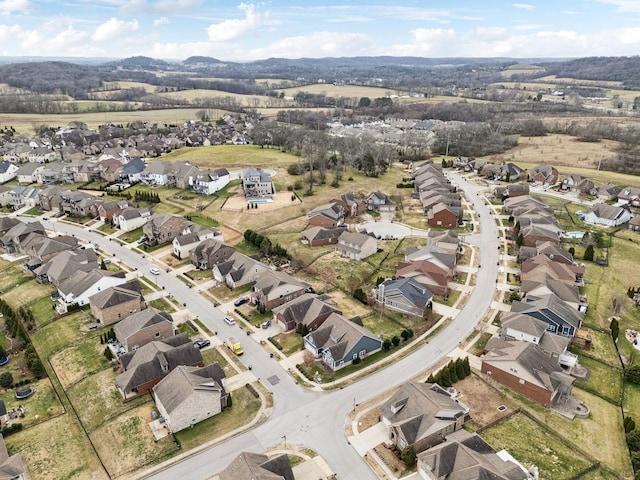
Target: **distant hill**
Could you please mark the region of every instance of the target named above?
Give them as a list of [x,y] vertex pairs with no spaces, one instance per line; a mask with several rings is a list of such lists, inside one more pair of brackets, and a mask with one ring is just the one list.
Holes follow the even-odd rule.
[[121,66],[127,68],[162,68],[166,67],[171,64],[167,61],[144,56],[132,56],[124,59],[106,63],[105,65],[112,66]]
[[600,81],[618,81],[623,83],[626,87],[635,88],[640,87],[640,56],[634,56],[632,57],[591,57],[575,59],[565,61],[548,63],[543,64],[546,71],[541,76],[550,75],[555,75],[559,77],[567,77],[577,79]]
[[202,64],[218,64],[227,63],[215,58],[206,56],[190,56],[181,63],[185,65]]

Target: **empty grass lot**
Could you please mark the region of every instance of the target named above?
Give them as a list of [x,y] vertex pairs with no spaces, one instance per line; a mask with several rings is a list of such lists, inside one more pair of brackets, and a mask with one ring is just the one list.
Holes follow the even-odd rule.
[[614,367],[605,363],[583,355],[580,358],[579,363],[590,370],[591,375],[587,382],[576,381],[575,385],[578,387],[584,387],[589,391],[596,392],[608,399],[611,403],[618,404],[621,402],[622,388],[622,369]]
[[50,358],[50,362],[56,373],[60,382],[66,390],[71,386],[86,377],[106,368],[109,364],[103,353],[106,346],[101,344],[97,338],[93,337],[71,346],[53,354]]

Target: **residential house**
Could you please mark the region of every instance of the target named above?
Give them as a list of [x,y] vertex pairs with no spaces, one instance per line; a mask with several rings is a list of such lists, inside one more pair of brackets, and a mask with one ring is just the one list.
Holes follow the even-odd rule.
[[167,185],[169,181],[169,177],[172,169],[171,163],[166,161],[152,161],[146,165],[144,170],[140,174],[140,181],[148,185]]
[[561,190],[566,191],[570,191],[574,190],[584,194],[591,192],[595,186],[594,182],[588,178],[583,176],[579,174],[572,174],[564,178],[563,178],[560,186]]
[[47,185],[59,182],[63,179],[64,175],[64,166],[60,163],[56,162],[52,162],[44,166],[44,168],[38,170],[35,174],[35,180],[37,184],[42,185]]
[[100,178],[108,182],[115,182],[119,180],[119,173],[123,166],[120,160],[113,157],[109,157],[104,159],[97,162],[95,168],[100,174]]
[[232,290],[240,287],[246,285],[256,282],[264,272],[274,272],[271,268],[255,259],[235,251],[226,262],[219,263],[213,266],[213,273],[214,279],[218,282],[224,283]]
[[0,183],[4,183],[15,178],[16,178],[19,167],[13,163],[5,161],[0,161]]
[[141,181],[141,177],[142,173],[146,167],[145,161],[138,157],[130,159],[125,165],[124,164],[118,173],[118,180],[120,183],[131,184],[135,184]]
[[104,222],[111,222],[114,216],[118,213],[125,208],[128,208],[128,202],[125,200],[121,201],[106,201],[99,204],[97,209],[97,213],[100,220]]
[[55,237],[50,237],[39,235],[25,245],[24,252],[31,258],[25,265],[30,271],[55,257],[61,253],[65,253],[69,252],[73,253],[79,246],[76,238],[68,235],[62,235]]
[[528,295],[519,301],[514,301],[511,307],[511,311],[525,314],[546,322],[548,326],[547,328],[550,332],[565,336],[570,338],[574,336],[582,324],[583,314],[569,305],[554,294],[548,294],[539,296]]
[[57,185],[50,185],[39,191],[38,196],[38,203],[40,208],[45,211],[59,211],[62,204],[61,193],[65,191],[70,191],[68,189],[64,189]]
[[453,280],[453,271],[441,263],[437,257],[433,257],[429,259],[421,260],[398,264],[395,277],[400,278],[412,278],[425,287],[435,295],[447,297],[449,292],[449,288],[448,284]]
[[189,233],[175,237],[173,240],[173,255],[179,259],[188,258],[191,251],[199,245],[202,241],[211,239],[223,242],[223,235],[220,229],[214,228],[202,228],[192,233]]
[[153,388],[153,395],[156,406],[160,415],[164,420],[170,432],[174,433],[194,425],[221,412],[227,405],[228,395],[222,384],[226,374],[218,364],[212,364],[204,367],[183,366],[179,365],[174,369]]
[[233,461],[229,466],[219,473],[219,480],[295,480],[288,454],[275,454],[270,457],[266,455],[248,452],[242,452]]
[[348,319],[337,313],[331,313],[321,326],[304,337],[305,348],[318,357],[322,357],[323,362],[332,369],[336,370],[350,364],[357,359],[361,359],[382,349],[382,341],[362,326]]
[[500,345],[493,348],[481,357],[482,361],[481,369],[482,373],[519,394],[550,408],[570,396],[574,378],[565,372],[560,365],[537,345],[533,343],[516,341],[503,341]]
[[29,157],[29,153],[31,148],[28,144],[24,143],[17,143],[7,148],[9,149],[3,154],[3,160],[13,163],[20,164],[28,162]]
[[[200,171],[199,168],[191,164],[187,161],[182,161],[174,163],[169,174],[168,181],[169,186],[181,189],[194,189],[191,183],[191,179],[199,175]],[[203,183],[202,188],[209,182],[202,176]]]
[[36,206],[39,192],[39,189],[27,186],[16,186],[11,189],[10,194],[11,200],[11,204],[14,210],[17,210],[23,207],[32,207]]
[[66,280],[78,271],[88,272],[98,267],[96,253],[92,248],[87,248],[82,250],[78,249],[74,250],[68,250],[60,252],[51,258],[47,260],[38,259],[38,262],[32,262],[29,268],[33,273],[39,283],[51,283],[57,288]]
[[344,223],[344,214],[343,207],[337,203],[331,203],[327,204],[321,205],[307,213],[307,217],[309,225],[327,228],[333,228],[342,226]]
[[96,196],[80,191],[75,191],[67,190],[60,193],[61,201],[60,209],[70,216],[83,217],[97,217],[98,211],[98,206],[102,203],[102,199]]
[[356,260],[361,260],[377,252],[377,240],[372,236],[360,233],[353,233],[345,231],[339,237],[336,249],[340,256]]
[[535,167],[529,171],[529,180],[532,182],[536,182],[543,185],[547,185],[551,186],[557,183],[559,178],[559,174],[558,170],[554,167],[549,165],[544,164],[540,164]]
[[432,207],[427,214],[427,223],[433,227],[449,227],[447,228],[457,227],[462,222],[463,212],[462,208],[458,207],[454,207],[441,203],[439,203]]
[[518,462],[505,450],[497,452],[476,433],[470,433],[463,429],[455,432],[447,437],[447,441],[433,447],[417,455],[417,469],[419,478],[427,480],[471,479],[512,480],[533,480],[534,476],[530,475],[519,462]]
[[11,190],[10,188],[3,185],[0,185],[0,206],[3,207],[11,204]]
[[211,238],[202,241],[189,252],[189,257],[192,264],[200,270],[208,270],[213,268],[215,264],[226,262],[236,250],[235,248],[217,239]]
[[366,199],[361,195],[351,192],[342,194],[339,198],[332,199],[330,203],[336,203],[341,206],[342,206],[345,217],[357,217],[366,212],[367,206]]
[[494,189],[494,193],[495,197],[504,201],[504,199],[509,198],[521,196],[528,196],[530,192],[529,184],[511,184],[504,186],[496,186]]
[[32,148],[28,153],[28,161],[31,163],[43,164],[59,160],[60,156],[58,152],[50,148],[44,147],[38,147],[36,148]]
[[133,280],[121,285],[107,288],[89,297],[89,302],[91,313],[98,323],[105,325],[109,325],[117,322],[145,309],[146,305],[142,292],[141,286],[138,280]]
[[617,199],[618,195],[622,188],[616,185],[609,183],[607,183],[602,185],[596,189],[596,194],[597,198],[605,202]]
[[535,247],[540,243],[552,243],[559,244],[560,239],[557,232],[536,224],[532,224],[520,229],[519,236],[522,235],[522,240],[521,245],[525,247]]
[[61,310],[66,311],[68,306],[76,304],[80,306],[87,305],[91,296],[107,288],[127,283],[123,272],[112,272],[95,268],[88,272],[79,270],[75,272],[58,286],[59,299]]
[[639,232],[640,230],[640,215],[634,215],[629,221],[628,225],[628,229],[633,231],[635,232]]
[[143,226],[143,233],[146,238],[146,242],[149,246],[153,246],[171,242],[177,237],[192,232],[193,223],[178,215],[166,214],[154,214],[146,218],[148,219]]
[[379,191],[375,191],[368,195],[366,199],[367,209],[371,211],[386,212],[394,212],[396,208],[396,204],[391,200],[389,196]]
[[323,245],[336,244],[341,234],[346,231],[346,227],[326,228],[316,226],[303,231],[301,235],[303,242],[307,242],[310,247],[323,246]]
[[230,175],[228,170],[224,168],[220,168],[213,171],[201,171],[195,174],[190,175],[188,180],[191,190],[197,193],[208,195],[210,195],[219,191],[225,187],[230,182]]
[[24,224],[21,220],[15,217],[0,216],[0,239],[10,230],[15,226],[19,224]]
[[410,445],[414,447],[416,453],[420,453],[447,440],[448,435],[462,428],[465,422],[470,420],[469,408],[436,383],[421,383],[413,382],[403,384],[395,394],[385,402],[381,408],[382,423],[388,428],[388,441],[397,446],[401,450]]
[[274,308],[284,304],[306,293],[310,290],[311,285],[307,282],[301,281],[282,271],[267,271],[260,274],[253,287],[252,298],[252,302],[262,311],[270,311]]
[[640,207],[640,188],[632,187],[628,186],[621,189],[617,196],[618,203],[623,204],[629,205],[633,207]]
[[314,330],[321,326],[331,313],[343,314],[328,294],[318,295],[310,293],[304,293],[304,294],[290,301],[272,309],[273,317],[273,321],[279,323],[283,327],[285,331],[295,330],[299,328],[305,328],[309,331]]
[[502,208],[505,213],[511,214],[518,209],[522,209],[523,212],[527,211],[532,212],[534,211],[540,213],[545,212],[550,215],[554,214],[553,210],[542,200],[529,196],[519,196],[517,197],[511,197],[506,199]]
[[144,208],[139,208],[127,207],[114,215],[114,224],[121,230],[127,232],[131,231],[143,226],[151,215],[151,210]]
[[26,463],[20,453],[9,455],[4,439],[3,435],[0,433],[0,479],[5,480],[31,480],[31,476]]
[[115,382],[117,388],[125,401],[142,395],[149,391],[178,366],[182,365],[189,366],[204,366],[201,351],[193,346],[192,342],[184,332],[161,340],[151,342],[137,349],[127,352],[119,357],[120,367],[120,374],[116,377]]
[[631,214],[627,205],[634,205],[630,202],[624,206],[617,206],[604,203],[595,203],[590,210],[584,214],[583,222],[610,227],[618,226],[628,222],[631,218]]
[[428,246],[431,252],[436,253],[441,253],[455,256],[459,252],[460,244],[460,240],[458,235],[455,231],[449,230],[442,231],[430,230],[428,233]]
[[121,321],[114,326],[114,333],[118,341],[123,347],[126,352],[134,351],[154,341],[162,341],[175,335],[175,329],[172,317],[169,313],[150,308],[140,310],[132,312],[126,311]]
[[376,287],[376,301],[387,308],[401,312],[405,314],[422,317],[426,308],[431,305],[433,294],[429,290],[414,279],[410,277],[395,280],[391,279],[386,279]]
[[34,236],[45,237],[47,236],[44,228],[40,222],[35,222],[27,223],[19,222],[10,228],[0,239],[0,244],[5,251],[5,253],[11,254],[22,253],[26,253],[25,248],[28,243]]
[[270,173],[265,170],[251,167],[243,171],[242,176],[242,186],[244,194],[248,198],[270,198],[275,192],[275,188]]

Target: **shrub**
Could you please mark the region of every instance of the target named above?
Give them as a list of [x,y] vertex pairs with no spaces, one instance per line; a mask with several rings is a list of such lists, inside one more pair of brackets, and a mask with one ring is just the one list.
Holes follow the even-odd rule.
[[353,365],[357,365],[361,363],[361,361],[360,357],[357,357],[353,359],[352,363]]
[[259,397],[259,393],[257,391],[251,384],[247,383],[245,386],[251,393],[255,398],[257,398]]
[[382,347],[383,351],[389,351],[392,345],[391,341],[389,339],[385,339],[382,344]]
[[636,365],[633,365],[625,370],[624,375],[625,380],[631,383],[638,384],[640,384],[640,366]]
[[13,383],[13,377],[11,373],[9,372],[3,372],[0,376],[0,386],[4,388],[9,388]]
[[394,347],[397,347],[399,344],[401,340],[400,341],[400,337],[396,336],[392,337],[391,341]]
[[401,457],[403,462],[405,463],[407,467],[411,467],[415,465],[417,457],[416,454],[415,449],[413,445],[407,445],[402,451]]

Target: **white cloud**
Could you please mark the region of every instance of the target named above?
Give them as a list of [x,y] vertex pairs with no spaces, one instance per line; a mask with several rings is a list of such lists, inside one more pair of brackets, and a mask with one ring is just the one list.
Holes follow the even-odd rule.
[[299,58],[304,57],[317,58],[333,56],[347,56],[374,55],[378,54],[372,50],[374,43],[373,39],[367,35],[361,33],[333,32],[323,31],[325,32],[313,32],[305,36],[287,37],[276,41],[263,48],[254,49],[248,52],[249,59],[259,59],[271,57]]
[[125,14],[169,14],[184,13],[192,11],[199,7],[203,2],[203,0],[159,0],[155,1],[139,0],[128,0],[122,4],[119,10]]
[[640,3],[636,0],[597,0],[598,2],[610,5],[616,6],[616,12],[623,13],[640,13]]
[[570,10],[566,10],[562,12],[562,13],[566,15],[582,15],[585,13],[583,12],[576,11]]
[[138,30],[139,26],[137,19],[130,22],[126,22],[113,17],[112,18],[97,27],[97,28],[91,37],[92,40],[98,42],[110,40],[130,34],[130,33]]
[[0,3],[0,13],[7,15],[9,15],[14,12],[29,13],[35,10],[35,5],[28,0],[2,0]]
[[161,17],[159,18],[158,18],[153,21],[153,26],[159,26],[166,25],[170,23],[169,19],[166,17]]
[[256,29],[264,25],[269,25],[275,23],[269,20],[269,12],[258,12],[254,4],[246,3],[242,3],[237,7],[244,12],[245,17],[241,19],[232,19],[223,21],[219,23],[210,25],[207,30],[209,39],[214,42],[227,42],[238,38],[242,36],[246,33]]
[[512,7],[519,9],[529,10],[533,10],[535,9],[535,5],[520,3],[514,3],[513,2]]
[[515,30],[521,31],[532,30],[539,30],[543,28],[543,25],[537,24],[519,24],[521,25],[516,25],[512,27]]

